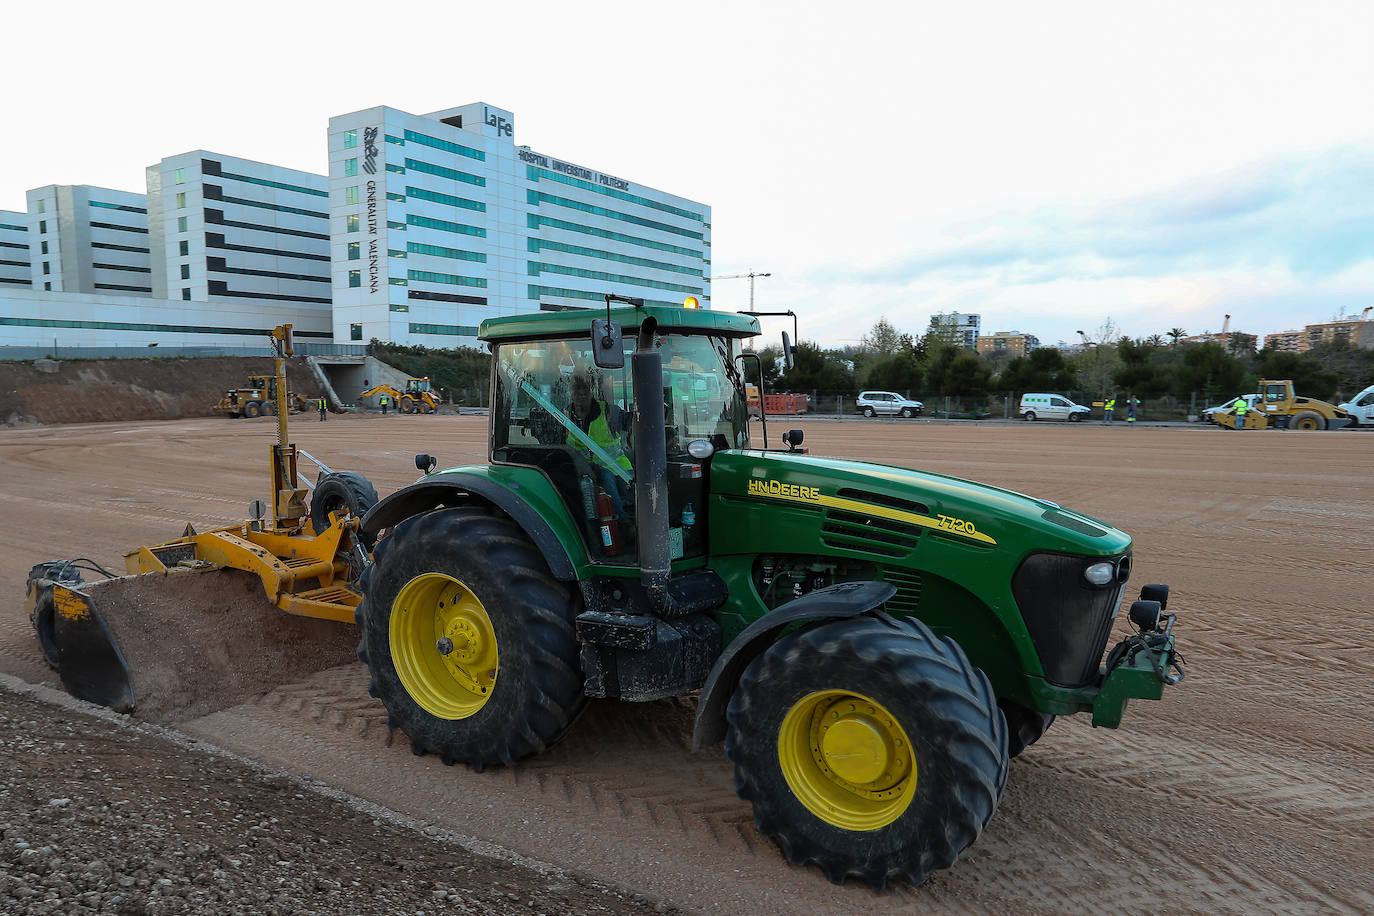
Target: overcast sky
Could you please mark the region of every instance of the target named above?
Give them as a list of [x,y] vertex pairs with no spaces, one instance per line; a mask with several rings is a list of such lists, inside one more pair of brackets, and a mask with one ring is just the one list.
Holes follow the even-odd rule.
[[[1266,333],[1360,311],[1374,301],[1374,9],[1370,2],[1128,2],[522,3],[334,2],[12,4],[5,11],[8,115],[0,148],[0,209],[24,209],[24,190],[47,184],[88,184],[143,191],[145,165],[197,147],[323,174],[328,117],[379,104],[419,113],[480,100],[514,111],[517,143],[712,206],[714,274],[771,271],[755,283],[756,309],[797,311],[803,337],[830,346],[857,341],[879,317],[919,334],[934,311],[980,312],[985,332],[1021,329],[1050,344],[1111,320],[1127,335],[1219,329],[1228,312],[1233,330]],[[715,308],[747,308],[749,281],[721,278],[712,285]]]

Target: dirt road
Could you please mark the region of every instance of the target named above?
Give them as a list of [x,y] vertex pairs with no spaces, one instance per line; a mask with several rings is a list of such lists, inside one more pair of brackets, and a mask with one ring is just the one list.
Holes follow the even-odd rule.
[[[1132,705],[1121,730],[1094,730],[1080,717],[1058,721],[1043,740],[1012,764],[1008,792],[984,834],[955,867],[918,888],[896,887],[877,895],[859,885],[832,886],[814,869],[793,868],[753,830],[750,809],[733,794],[731,770],[719,751],[688,752],[692,706],[679,700],[634,706],[594,703],[562,744],[525,765],[479,774],[411,755],[403,736],[390,733],[359,664],[333,668],[245,703],[182,723],[184,732],[376,802],[428,824],[468,835],[688,910],[726,913],[955,911],[1096,912],[1108,907],[1171,912],[1374,912],[1374,652],[1374,625],[1360,584],[1374,566],[1374,483],[1368,474],[1374,435],[1359,433],[1236,433],[1210,429],[850,421],[802,423],[812,453],[861,458],[964,476],[1048,498],[1115,523],[1136,537],[1136,582],[1169,582],[1190,675],[1161,702]],[[0,430],[10,548],[0,559],[0,669],[31,681],[50,678],[30,643],[20,603],[27,568],[40,560],[85,555],[112,566],[124,547],[175,536],[186,523],[226,523],[243,517],[248,499],[263,495],[270,421],[200,421]],[[486,446],[485,417],[366,417],[294,425],[296,443],[337,468],[362,471],[385,493],[414,479],[413,453],[436,453],[441,467],[482,459]]]

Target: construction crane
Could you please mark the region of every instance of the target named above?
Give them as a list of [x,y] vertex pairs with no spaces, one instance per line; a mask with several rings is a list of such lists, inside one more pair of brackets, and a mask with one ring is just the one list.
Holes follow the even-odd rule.
[[751,272],[717,276],[712,279],[719,280],[724,279],[747,278],[750,282],[749,305],[750,312],[754,309],[754,284],[755,278],[762,277],[770,277],[772,273],[749,271]]

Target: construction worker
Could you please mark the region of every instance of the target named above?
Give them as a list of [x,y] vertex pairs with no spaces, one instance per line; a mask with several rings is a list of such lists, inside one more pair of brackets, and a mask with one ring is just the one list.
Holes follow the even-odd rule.
[[1248,403],[1244,397],[1238,397],[1232,406],[1236,419],[1235,430],[1241,430],[1244,428],[1245,422],[1249,407]]
[[[571,379],[571,420],[622,469],[632,472],[632,464],[621,444],[621,435],[628,431],[632,421],[628,412],[593,395],[593,384],[586,373],[577,373]],[[628,494],[628,485],[606,465],[604,459],[588,448],[572,434],[567,433],[567,443],[588,458],[597,472],[597,483],[612,500],[617,516],[626,518],[624,503]]]
[[1132,394],[1128,393],[1126,404],[1128,412],[1126,422],[1132,424],[1136,423],[1138,408],[1141,402]]
[[319,418],[322,423],[327,419],[327,403],[324,397],[319,398],[317,403],[319,414]]
[[1105,423],[1109,425],[1113,422],[1114,411],[1116,404],[1116,399],[1114,395],[1105,401],[1104,408]]
[[382,414],[386,416],[388,409],[388,396],[384,394],[379,397],[379,402]]

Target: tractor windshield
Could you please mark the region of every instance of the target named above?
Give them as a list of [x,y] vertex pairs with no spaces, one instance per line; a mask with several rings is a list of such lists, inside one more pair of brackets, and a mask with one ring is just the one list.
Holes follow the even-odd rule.
[[[500,343],[495,349],[496,381],[492,417],[492,461],[535,466],[543,470],[563,496],[574,517],[600,518],[609,505],[623,534],[608,562],[635,563],[633,500],[635,471],[632,419],[637,395],[633,388],[630,356],[635,345],[632,335],[625,336],[626,364],[621,370],[595,367],[590,337]],[[750,441],[742,377],[736,363],[738,341],[722,335],[669,333],[661,337],[662,390],[651,395],[665,410],[668,461],[691,461],[686,446],[698,438],[711,441],[717,449],[746,448]]]

